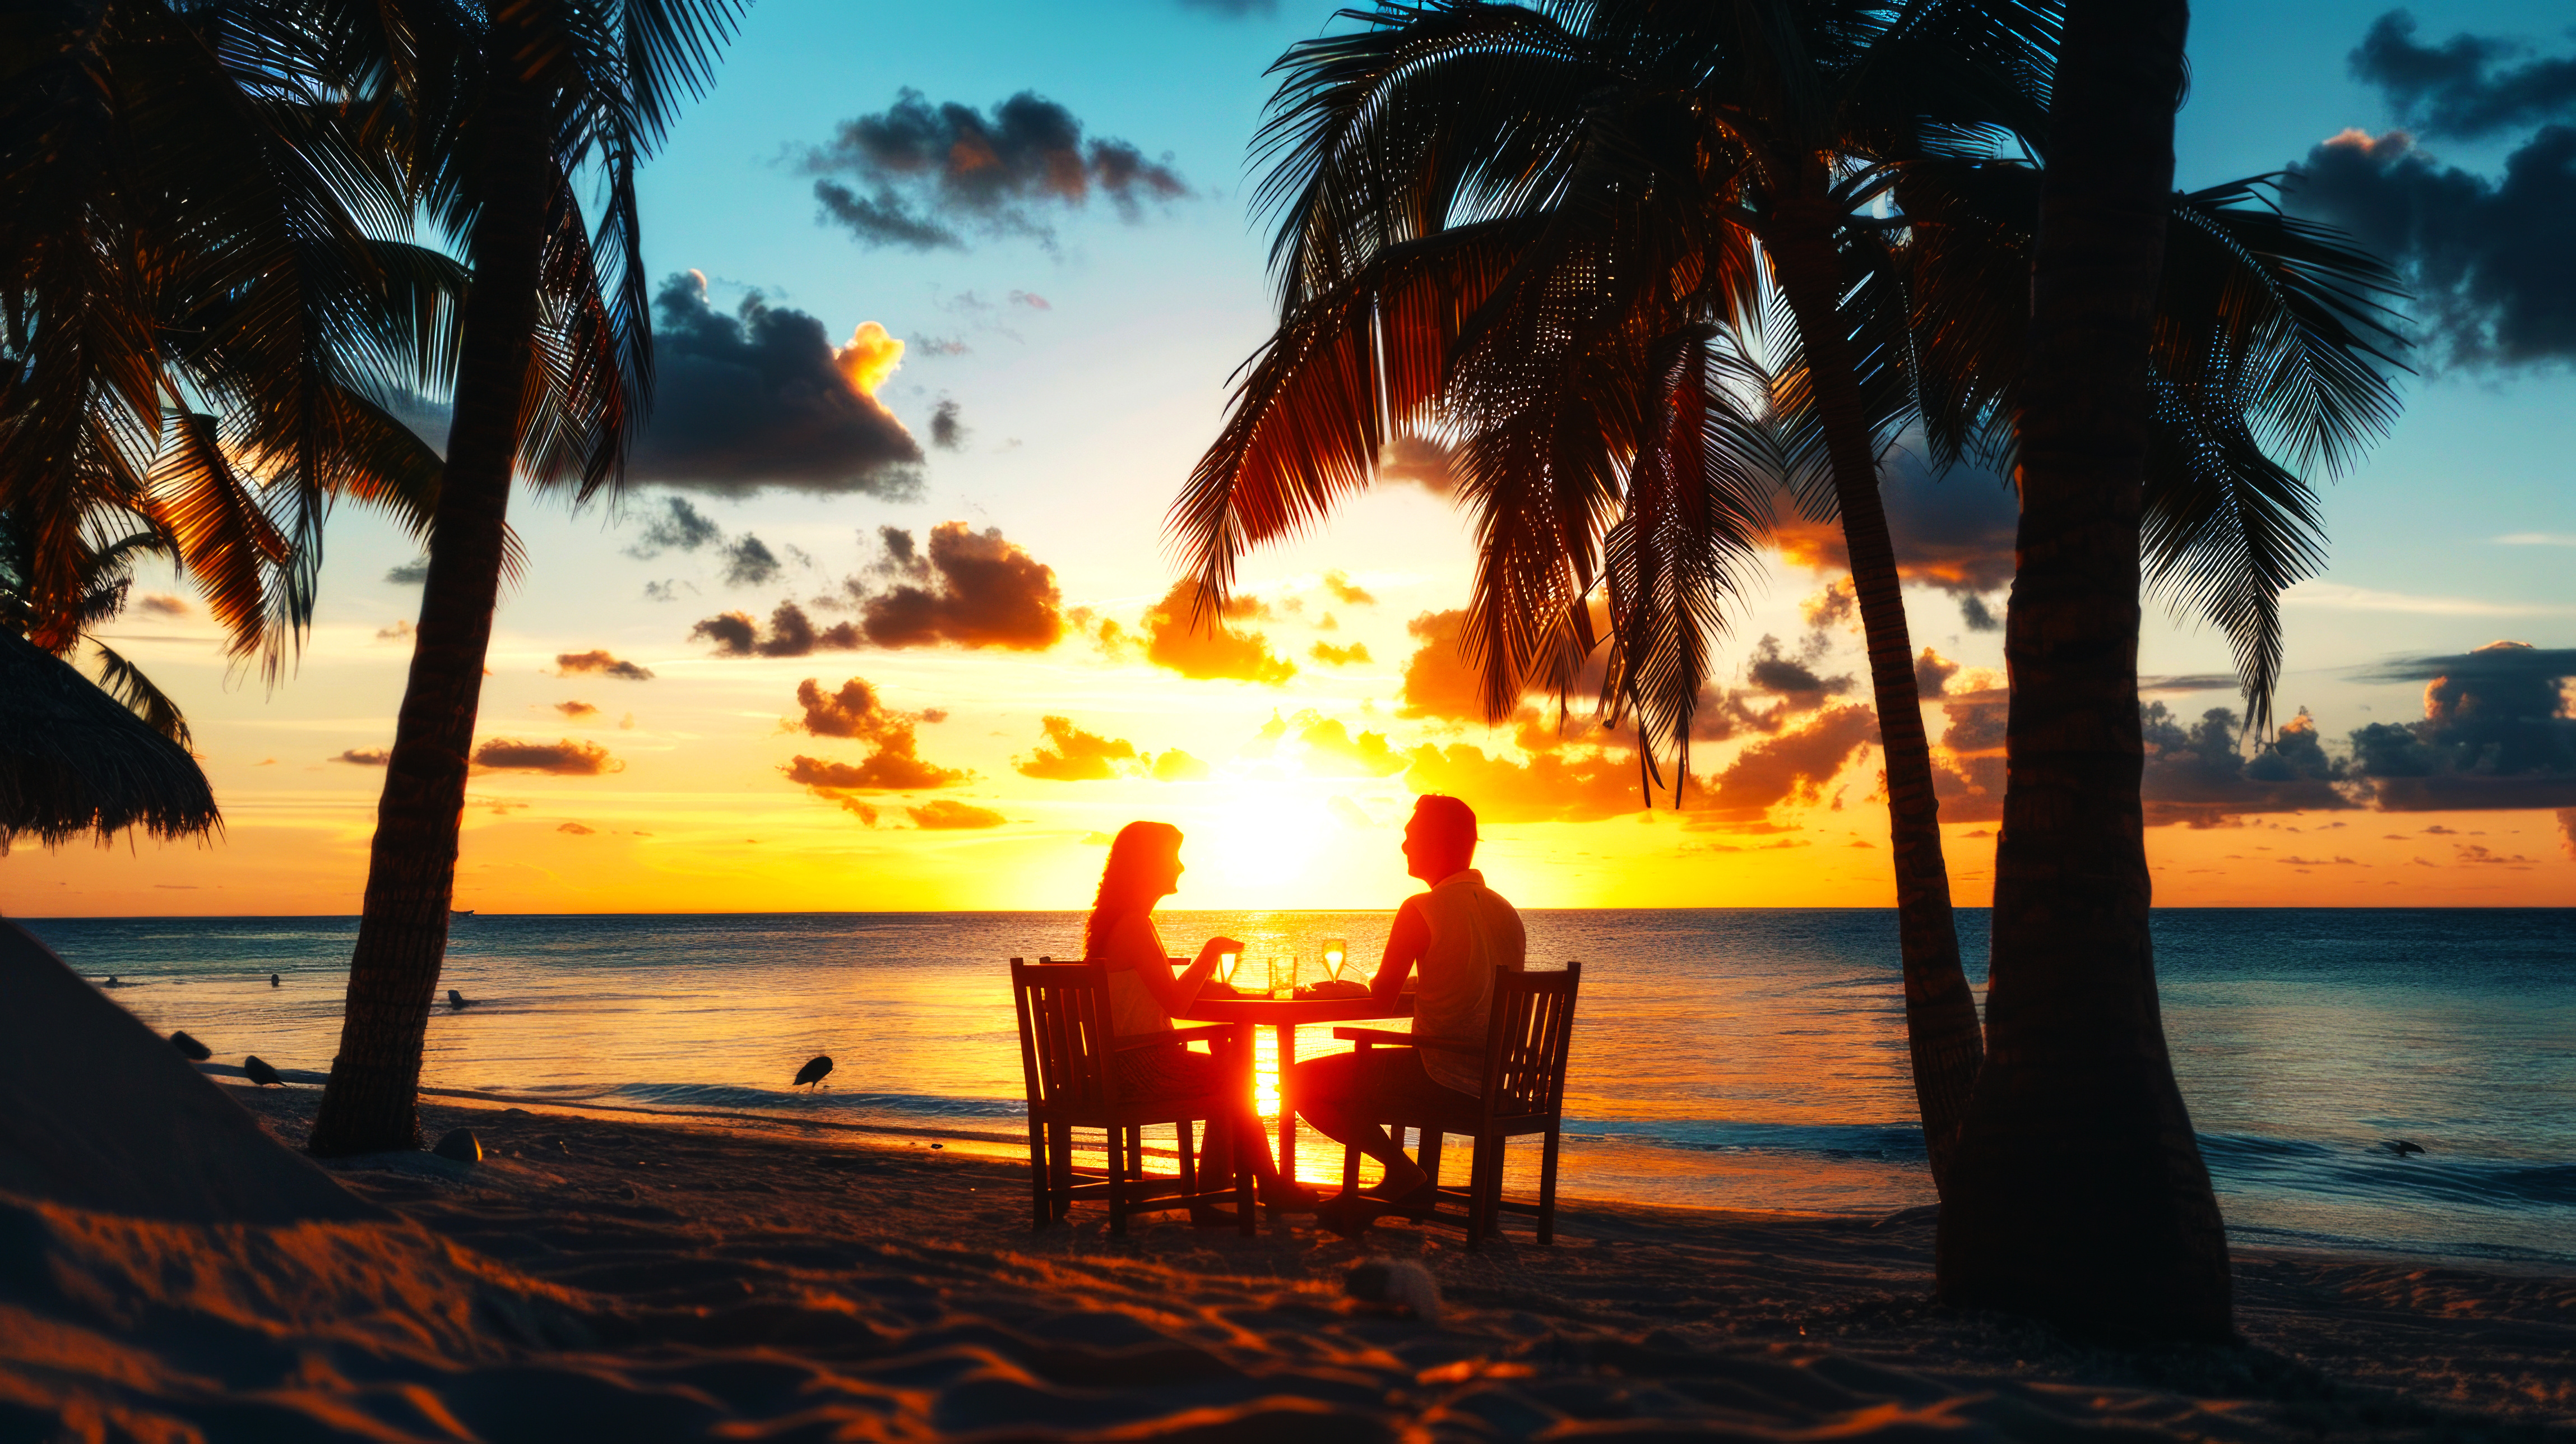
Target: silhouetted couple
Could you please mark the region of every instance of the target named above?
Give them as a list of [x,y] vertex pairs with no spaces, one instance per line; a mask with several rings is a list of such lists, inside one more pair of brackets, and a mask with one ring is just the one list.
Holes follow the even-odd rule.
[[[1523,968],[1526,938],[1516,911],[1471,867],[1478,838],[1474,812],[1456,797],[1419,796],[1401,845],[1409,875],[1431,885],[1399,907],[1370,992],[1385,1017],[1398,1013],[1407,980],[1417,972],[1412,1032],[1464,1050],[1377,1046],[1368,1052],[1327,1055],[1297,1065],[1290,1092],[1308,1123],[1336,1141],[1354,1144],[1384,1170],[1380,1184],[1358,1196],[1338,1196],[1318,1209],[1331,1227],[1355,1235],[1382,1213],[1425,1205],[1436,1183],[1391,1140],[1382,1121],[1421,1119],[1474,1103],[1481,1082],[1494,968]],[[1223,953],[1244,951],[1236,939],[1211,938],[1176,976],[1150,912],[1178,887],[1182,834],[1165,823],[1137,822],[1114,839],[1085,937],[1086,958],[1107,964],[1112,1026],[1121,1038],[1171,1029],[1173,1015],[1187,1016]],[[1133,1097],[1183,1096],[1222,1091],[1229,1069],[1224,1061],[1175,1043],[1115,1054],[1120,1092]],[[1280,1177],[1248,1095],[1234,1120],[1211,1120],[1208,1157],[1222,1158],[1218,1133],[1236,1134],[1254,1166],[1264,1202],[1293,1212],[1318,1208],[1313,1190]]]

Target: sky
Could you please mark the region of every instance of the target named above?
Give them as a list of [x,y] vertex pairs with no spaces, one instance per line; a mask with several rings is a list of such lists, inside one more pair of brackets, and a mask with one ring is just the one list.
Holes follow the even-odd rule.
[[[1247,157],[1277,55],[1330,18],[1309,0],[1115,0],[896,7],[762,0],[642,181],[645,252],[657,286],[661,393],[622,499],[581,510],[523,490],[511,514],[528,560],[497,614],[454,905],[495,913],[1067,908],[1087,906],[1110,832],[1147,817],[1187,833],[1181,908],[1384,907],[1411,891],[1396,844],[1413,793],[1456,792],[1485,819],[1481,866],[1505,895],[1534,907],[1891,906],[1893,898],[1864,658],[1828,549],[1794,530],[1734,615],[1685,811],[1642,808],[1631,754],[1549,711],[1485,727],[1453,645],[1474,551],[1431,456],[1409,453],[1325,527],[1245,559],[1241,607],[1221,641],[1189,633],[1163,516],[1223,416],[1230,376],[1270,329],[1267,238]],[[2576,187],[2576,34],[2553,4],[2457,4],[2435,14],[2318,3],[2200,8],[2177,147],[2181,186],[2300,167],[2305,209],[2343,223],[2409,268],[2425,341],[2394,433],[2324,490],[2330,564],[2288,595],[2282,744],[2249,757],[2214,709],[2239,707],[2223,637],[2151,598],[2141,657],[2152,719],[2148,849],[2162,906],[2568,905],[2576,902],[2576,488],[2576,289],[2560,259]],[[415,545],[384,518],[343,507],[331,523],[317,624],[278,683],[232,666],[190,586],[148,574],[106,637],[182,703],[226,819],[210,842],[16,849],[0,861],[0,912],[33,915],[354,914],[419,601]],[[1945,852],[1961,904],[1989,900],[1997,801],[2011,501],[1990,476],[1933,477],[1900,448],[1885,475],[1944,786]]]

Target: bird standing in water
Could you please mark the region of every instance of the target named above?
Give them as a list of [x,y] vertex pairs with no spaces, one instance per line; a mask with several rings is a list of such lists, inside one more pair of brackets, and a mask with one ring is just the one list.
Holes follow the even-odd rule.
[[274,1085],[283,1086],[285,1081],[274,1067],[255,1055],[245,1057],[243,1068],[244,1075],[256,1086],[263,1087]]
[[795,1086],[801,1086],[817,1084],[834,1070],[835,1065],[833,1059],[827,1055],[818,1055],[805,1063],[798,1071],[793,1081]]
[[270,981],[272,988],[277,988],[282,986],[280,975],[273,972],[271,976]]
[[447,995],[449,1003],[452,1009],[460,1010],[468,1006],[471,1002],[463,996],[459,990],[449,989]]

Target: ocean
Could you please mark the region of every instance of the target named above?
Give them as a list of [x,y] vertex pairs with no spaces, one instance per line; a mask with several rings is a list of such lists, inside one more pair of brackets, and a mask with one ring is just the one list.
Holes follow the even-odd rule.
[[[2234,1238],[2252,1244],[2370,1250],[2431,1257],[2576,1263],[2576,910],[2317,910],[2162,910],[2155,922],[2164,1017],[2180,1078]],[[863,1133],[1004,1154],[1022,1150],[1018,1043],[1003,959],[1080,953],[1076,913],[476,916],[456,921],[442,984],[474,1001],[429,1020],[426,1090],[555,1108],[667,1114],[696,1125],[854,1139]],[[1534,967],[1580,957],[1586,968],[1572,1049],[1561,1189],[1565,1195],[1703,1207],[1872,1215],[1933,1201],[1905,1053],[1894,913],[1888,910],[1599,910],[1526,913]],[[25,924],[155,1030],[187,1029],[233,1066],[247,1053],[317,1081],[335,1049],[354,918],[28,920]],[[1253,960],[1296,955],[1312,980],[1322,939],[1347,938],[1354,957],[1375,960],[1391,914],[1168,912],[1160,926],[1176,952],[1216,932],[1243,939]],[[1305,1133],[1299,1172],[1312,1182],[1338,1180],[1339,1150]],[[1961,909],[1962,945],[1981,988],[1987,915]],[[797,1067],[817,1052],[837,1060],[825,1088],[791,1088]],[[1515,1149],[1506,1186],[1525,1186],[1535,1166],[1536,1145]],[[1309,1028],[1302,1056],[1341,1047]]]

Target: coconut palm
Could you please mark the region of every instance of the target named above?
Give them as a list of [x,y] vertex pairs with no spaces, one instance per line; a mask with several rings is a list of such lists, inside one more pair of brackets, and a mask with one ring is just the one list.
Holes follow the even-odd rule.
[[[2048,11],[2011,5],[1882,7],[1815,0],[1705,7],[1617,2],[1589,5],[1396,4],[1352,16],[1363,28],[1291,50],[1266,141],[1277,161],[1262,195],[1286,211],[1273,257],[1282,279],[1281,329],[1249,368],[1227,426],[1173,509],[1207,597],[1220,598],[1241,549],[1308,525],[1361,486],[1397,426],[1456,440],[1482,548],[1466,639],[1498,718],[1532,685],[1563,690],[1597,642],[1608,655],[1605,710],[1637,719],[1648,767],[1660,745],[1687,779],[1690,722],[1709,675],[1709,649],[1780,481],[1844,528],[1866,635],[1886,758],[1911,1049],[1936,1179],[1964,1115],[1981,1051],[1976,1012],[1961,970],[1897,569],[1876,482],[1878,456],[1901,424],[1925,424],[1944,455],[2009,449],[2009,365],[2017,363],[2034,169],[1991,160],[1998,138],[2035,138],[2055,37]],[[2198,443],[2247,440],[2262,365],[2283,395],[2353,332],[2296,324],[2335,309],[2330,256],[2237,189],[2177,200],[2207,226],[2218,262],[2173,287],[2174,305],[2204,308],[2178,333],[2261,344],[2227,354],[2235,389],[2186,344],[2173,347],[2176,404],[2160,500],[2166,583],[2219,620],[2249,659],[2277,658],[2276,594],[2310,557],[2315,516],[2301,480],[2253,448]],[[2268,700],[2270,666],[2247,676]]]
[[38,0],[15,8],[0,45],[0,276],[0,483],[12,554],[14,627],[51,652],[67,652],[100,621],[102,565],[114,572],[146,546],[166,552],[199,589],[237,657],[262,657],[272,678],[311,617],[324,517],[333,498],[355,498],[423,526],[438,474],[438,457],[392,416],[386,404],[440,376],[462,273],[451,260],[401,240],[401,202],[364,110],[316,86],[291,49],[270,42],[250,5],[158,0]]
[[[419,1146],[416,1095],[425,1027],[443,958],[468,763],[492,618],[509,548],[506,515],[514,469],[583,500],[616,486],[650,389],[651,341],[637,220],[636,168],[659,142],[681,101],[710,84],[715,56],[739,9],[733,0],[521,0],[494,6],[455,0],[313,0],[301,8],[309,33],[342,39],[336,62],[397,115],[391,139],[414,195],[469,262],[445,469],[428,535],[429,562],[408,683],[382,793],[339,1053],[309,1144],[322,1155]],[[587,177],[598,183],[596,232],[587,222],[576,184]]]
[[2149,925],[2151,880],[2144,852],[2136,664],[2145,492],[2159,409],[2155,372],[2158,289],[2167,283],[2173,115],[2183,82],[2184,0],[2072,0],[2051,120],[2032,277],[2027,365],[2016,398],[2021,514],[2006,649],[2012,673],[2005,817],[1998,852],[1988,1016],[1991,1044],[1945,1195],[1938,1245],[1939,1286],[1947,1302],[2050,1316],[2087,1329],[2215,1341],[2231,1335],[2229,1262],[2220,1214],[2173,1074],[2159,1020]]

